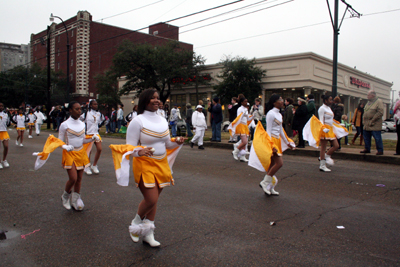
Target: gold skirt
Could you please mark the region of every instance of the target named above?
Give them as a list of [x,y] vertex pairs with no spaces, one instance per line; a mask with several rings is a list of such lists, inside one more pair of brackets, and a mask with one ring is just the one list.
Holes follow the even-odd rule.
[[10,140],[8,139],[10,139],[9,135],[7,131],[1,131],[0,134],[0,141]]
[[248,126],[241,123],[236,127],[235,132],[235,134],[238,135],[247,135],[247,136],[249,135],[249,131]]
[[140,157],[134,157],[132,166],[136,185],[138,186],[141,180],[142,180],[145,187],[152,188],[157,185],[160,189],[167,186],[174,185],[174,180],[172,176],[170,168],[168,163],[167,154],[160,159],[157,159],[153,157],[148,157],[144,156]]
[[321,135],[320,139],[325,140],[335,140],[336,138],[336,137],[333,131],[333,127],[329,125],[325,124],[324,125],[328,130],[329,128],[329,132],[327,133],[323,132],[322,130]]
[[19,131],[24,131],[27,129],[24,127],[17,127],[16,130]]
[[[84,137],[87,139],[90,138],[95,134],[88,134]],[[96,142],[102,142],[102,138],[101,138],[100,134],[96,134],[99,136],[100,140],[98,141],[93,141]]]
[[36,124],[34,123],[28,123],[28,126],[34,126]]
[[90,162],[86,152],[86,150],[83,146],[79,151],[71,151],[69,152],[63,149],[62,161],[62,165],[64,169],[71,169],[74,163],[77,170],[81,170],[85,168],[86,167],[90,166]]
[[271,137],[271,140],[274,144],[274,148],[276,148],[278,150],[277,153],[278,156],[282,156],[283,152],[282,151],[281,138]]

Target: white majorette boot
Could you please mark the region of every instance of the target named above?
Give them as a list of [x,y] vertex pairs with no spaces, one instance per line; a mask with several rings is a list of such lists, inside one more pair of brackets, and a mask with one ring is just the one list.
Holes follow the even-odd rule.
[[154,221],[151,221],[147,219],[144,219],[143,222],[144,225],[146,225],[146,228],[150,229],[149,233],[143,237],[143,242],[148,244],[152,247],[158,247],[161,245],[160,242],[156,241],[154,238],[154,231],[155,227],[154,225]]
[[326,167],[326,160],[320,160],[320,168],[319,166],[320,171],[327,172],[331,172],[331,170]]
[[84,172],[88,175],[92,175],[92,172],[90,166],[88,168],[87,166],[84,170]]
[[71,194],[68,194],[65,190],[63,194],[61,197],[63,206],[68,210],[72,209],[71,208],[70,197]]
[[71,198],[71,205],[75,210],[79,211],[83,210],[84,206],[84,204],[79,193],[73,192]]
[[140,242],[139,241],[140,234],[139,233],[135,233],[131,232],[131,226],[133,230],[136,227],[141,227],[138,225],[141,225],[143,221],[142,220],[138,214],[137,213],[134,219],[133,219],[129,228],[130,236],[134,243]]
[[5,160],[1,162],[3,166],[3,167],[8,168],[10,166],[8,162],[6,161],[8,160]]
[[245,156],[244,154],[243,156],[242,156],[239,158],[241,162],[248,162],[249,161]]
[[325,156],[326,164],[332,166],[334,165],[334,161],[331,157],[330,155],[325,154]]
[[271,195],[274,195],[279,196],[279,192],[275,191],[274,189],[278,182],[278,180],[276,176],[275,175],[271,178],[273,178],[272,181],[271,191],[270,189],[271,193]]
[[270,188],[271,190],[272,181],[272,177],[267,174],[268,175],[265,175],[264,179],[260,182],[260,186],[267,195],[271,195],[271,191]]
[[238,148],[237,148],[240,142],[238,142],[234,144],[233,145],[234,150],[233,150],[232,154],[235,160],[238,160],[239,159],[238,156],[239,151]]
[[95,174],[99,174],[99,171],[97,165],[95,166],[93,165],[90,167],[93,173]]

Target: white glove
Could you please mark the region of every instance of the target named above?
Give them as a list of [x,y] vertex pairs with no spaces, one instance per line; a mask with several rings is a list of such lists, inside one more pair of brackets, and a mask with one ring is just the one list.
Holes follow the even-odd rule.
[[62,145],[62,148],[67,151],[69,152],[75,149],[74,148],[72,145]]
[[100,139],[98,135],[96,134],[92,136],[92,140],[93,138],[96,142],[100,141]]
[[324,129],[323,130],[324,133],[328,133],[330,130],[326,128]]

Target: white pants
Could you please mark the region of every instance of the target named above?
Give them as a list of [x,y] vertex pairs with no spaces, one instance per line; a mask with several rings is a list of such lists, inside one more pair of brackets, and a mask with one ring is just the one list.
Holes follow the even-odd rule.
[[40,134],[40,132],[42,124],[36,123],[35,122],[35,126],[36,134]]
[[192,143],[196,143],[197,141],[198,146],[202,146],[203,144],[203,140],[205,132],[206,129],[201,127],[196,127],[195,134],[195,135],[191,141]]

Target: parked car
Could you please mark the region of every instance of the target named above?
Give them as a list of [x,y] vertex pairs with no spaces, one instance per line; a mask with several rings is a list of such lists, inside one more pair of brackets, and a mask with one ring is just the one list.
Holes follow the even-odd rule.
[[382,131],[388,132],[392,131],[396,131],[396,125],[394,121],[388,121],[386,120],[382,122]]

